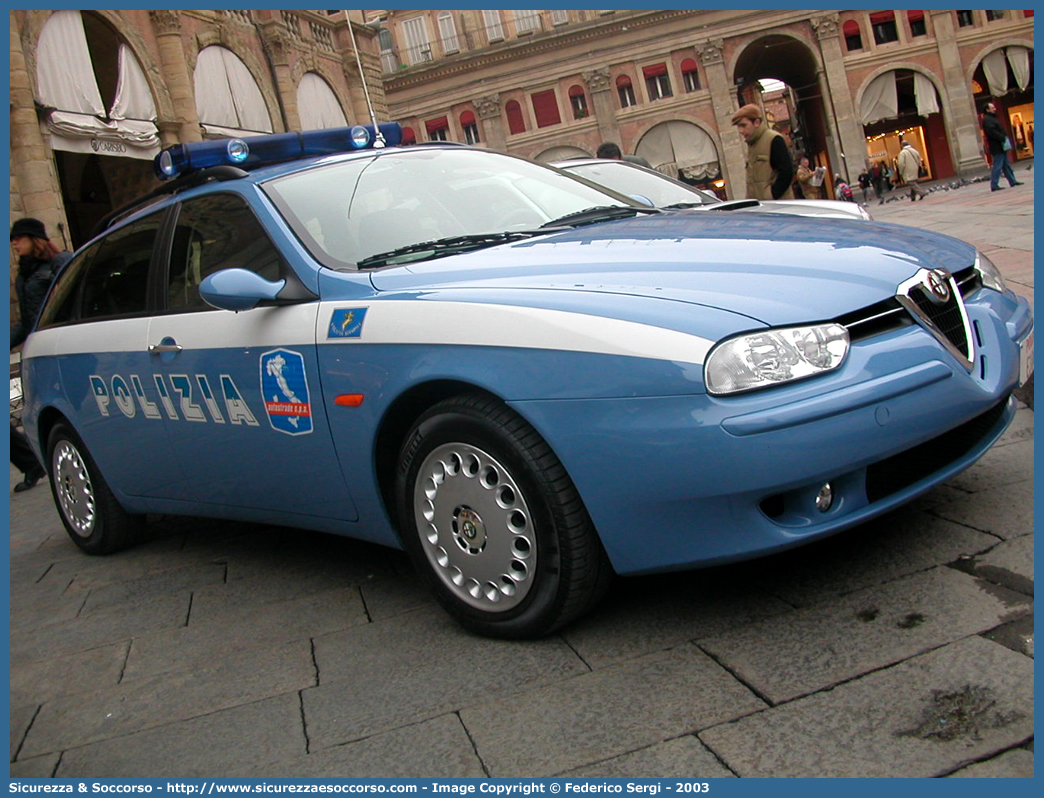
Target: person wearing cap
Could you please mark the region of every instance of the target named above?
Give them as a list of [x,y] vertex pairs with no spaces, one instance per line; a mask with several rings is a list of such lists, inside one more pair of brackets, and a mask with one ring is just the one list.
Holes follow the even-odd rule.
[[61,268],[71,259],[71,253],[61,251],[50,241],[43,223],[35,218],[22,218],[13,223],[10,234],[11,247],[18,260],[18,272],[15,285],[20,319],[11,326],[11,349],[24,342],[33,327],[53,279]]
[[925,197],[927,193],[917,185],[922,160],[918,151],[907,141],[901,140],[900,144],[901,148],[897,162],[897,167],[901,178],[910,188],[910,201]]
[[[23,218],[14,222],[9,233],[12,250],[18,259],[18,270],[15,285],[19,311],[19,320],[12,323],[10,330],[10,345],[12,350],[24,342],[35,323],[54,277],[71,258],[71,253],[60,251],[48,238],[44,224],[36,218]],[[12,422],[11,427],[11,463],[24,474],[23,481],[15,485],[15,491],[20,492],[32,488],[46,473],[37,460],[25,436]]]
[[794,166],[785,138],[765,123],[761,109],[755,103],[742,106],[730,119],[748,146],[748,152],[746,166],[747,198],[769,200],[794,198],[792,186],[794,175]]

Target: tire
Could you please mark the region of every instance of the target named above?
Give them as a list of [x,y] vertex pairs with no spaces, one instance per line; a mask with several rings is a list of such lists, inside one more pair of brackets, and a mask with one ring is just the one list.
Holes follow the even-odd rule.
[[477,394],[451,398],[434,406],[416,421],[400,452],[396,491],[400,535],[413,563],[442,606],[467,629],[490,637],[529,638],[547,635],[587,611],[603,596],[613,572],[578,492],[551,448],[525,420],[493,397]]
[[49,480],[55,503],[67,532],[78,547],[89,554],[98,555],[110,554],[126,548],[135,543],[144,521],[143,517],[129,514],[123,509],[112,493],[81,439],[66,423],[57,423],[51,432],[48,441]]

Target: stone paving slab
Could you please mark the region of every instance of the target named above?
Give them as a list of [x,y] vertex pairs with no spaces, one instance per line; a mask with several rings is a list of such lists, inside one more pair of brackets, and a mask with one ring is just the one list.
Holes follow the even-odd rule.
[[647,656],[514,696],[510,702],[497,702],[461,711],[460,715],[483,761],[493,778],[525,777],[535,774],[560,774],[708,726],[732,720],[764,707],[764,703],[720,666],[693,646],[688,645]]
[[790,610],[790,605],[773,597],[746,577],[751,566],[619,580],[604,602],[584,622],[563,630],[562,637],[592,669],[597,669],[613,663],[673,647],[697,637],[712,635]]
[[124,676],[128,679],[156,675],[164,672],[202,667],[233,654],[245,655],[296,641],[309,641],[314,637],[355,625],[367,623],[365,611],[356,588],[340,588],[293,601],[265,603],[252,607],[237,603],[235,611],[222,615],[208,614],[197,622],[195,604],[190,626],[156,634],[140,636],[133,641]]
[[1034,526],[1034,511],[1035,501],[1033,481],[1025,481],[983,490],[970,494],[963,490],[958,498],[935,507],[932,511],[942,517],[987,533],[1001,539],[1020,537],[1032,533]]
[[224,658],[207,670],[183,671],[127,681],[114,688],[58,698],[43,705],[27,734],[19,755],[29,757],[126,735],[179,720],[188,720],[202,715],[313,686],[316,678],[309,641],[302,641],[281,647]]
[[752,564],[756,579],[769,592],[796,607],[806,607],[858,590],[883,584],[929,569],[935,565],[988,550],[997,545],[997,538],[924,512],[898,511],[829,539]]
[[97,647],[121,640],[128,640],[138,635],[180,627],[185,624],[189,613],[191,596],[186,594],[177,597],[165,596],[152,597],[110,611],[39,626],[34,635],[16,635],[11,638],[11,664],[34,662],[54,656],[60,656]]
[[869,670],[885,667],[930,649],[991,628],[1030,612],[1030,599],[946,567],[938,568],[851,594],[841,598],[714,637],[698,640],[698,644],[766,699],[776,704],[838,684]]
[[1002,542],[987,552],[979,556],[966,558],[957,565],[960,569],[995,583],[1030,596],[1034,595],[1034,542],[1031,535],[1025,535]]
[[784,778],[814,775],[829,778],[873,777],[920,778],[944,775],[960,767],[1022,744],[1033,734],[1033,665],[1030,659],[978,637],[971,637],[835,688],[701,732],[699,738],[739,776]]
[[467,634],[437,607],[430,606],[377,623],[315,638],[314,647],[320,685],[302,692],[302,704],[314,750],[359,739],[385,730],[425,720],[498,696],[511,696],[533,685],[551,684],[589,670],[579,657],[559,639],[508,643]]
[[1034,755],[1029,751],[1019,749],[1007,752],[983,762],[976,763],[949,775],[948,778],[1021,778],[1032,779],[1034,775]]
[[676,777],[688,780],[703,780],[721,778],[734,778],[734,774],[693,735],[687,735],[627,754],[589,765],[561,774],[565,777],[594,779],[605,778],[667,778]]
[[349,776],[356,778],[484,778],[486,773],[458,716],[451,713],[414,725],[408,726],[351,743],[321,750],[313,754],[273,762],[250,769],[242,775],[247,778],[336,778]]
[[123,778],[231,778],[244,776],[256,764],[288,758],[305,750],[306,742],[297,695],[290,693],[265,700],[241,705],[178,722],[67,750],[62,756],[56,777]]
[[12,702],[25,703],[35,706],[65,696],[118,685],[123,675],[130,643],[126,641],[120,642],[62,656],[53,656],[33,662],[30,666],[12,669],[10,680],[10,695]]

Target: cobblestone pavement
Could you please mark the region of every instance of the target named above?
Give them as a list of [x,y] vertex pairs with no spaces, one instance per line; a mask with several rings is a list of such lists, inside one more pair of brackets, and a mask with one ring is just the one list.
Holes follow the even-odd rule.
[[[545,641],[518,643],[487,640],[463,633],[417,586],[404,555],[350,540],[270,526],[168,517],[153,520],[144,543],[115,557],[87,558],[67,540],[45,486],[11,496],[11,774],[16,777],[359,777],[662,776],[715,777],[888,776],[1012,777],[1033,775],[1033,412],[1023,405],[1005,439],[972,468],[899,512],[814,546],[759,561],[687,574],[620,580],[598,611]],[[871,207],[878,219],[948,231],[983,246],[1018,290],[1033,298],[1032,173],[1017,171],[1028,185],[991,194],[986,183]]]

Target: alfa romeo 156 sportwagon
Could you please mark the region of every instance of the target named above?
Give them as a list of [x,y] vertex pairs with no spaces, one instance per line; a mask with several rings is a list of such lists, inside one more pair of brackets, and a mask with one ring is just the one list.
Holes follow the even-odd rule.
[[983,255],[959,240],[892,225],[767,213],[724,214],[658,210],[574,176],[497,152],[447,143],[398,147],[394,124],[180,145],[157,158],[162,187],[109,221],[60,274],[24,352],[25,428],[48,470],[55,500],[72,540],[88,553],[110,553],[129,545],[149,512],[258,520],[342,534],[406,550],[442,605],[472,631],[511,638],[545,634],[576,618],[599,598],[611,576],[693,568],[763,555],[836,533],[904,503],[974,463],[1001,434],[1015,413],[1014,389],[1029,376],[1033,338],[1032,314]]

